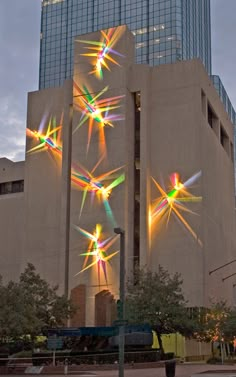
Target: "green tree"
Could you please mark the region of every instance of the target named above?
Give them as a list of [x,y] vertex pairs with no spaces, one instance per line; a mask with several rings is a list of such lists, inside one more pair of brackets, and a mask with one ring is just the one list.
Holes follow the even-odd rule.
[[211,306],[205,309],[202,315],[201,327],[198,330],[194,335],[199,340],[207,342],[211,342],[212,346],[212,356],[215,357],[215,351],[214,344],[216,341],[219,345],[223,361],[224,354],[226,354],[225,347],[229,347],[229,343],[230,343],[234,340],[234,336],[236,333],[236,314],[235,310],[229,307],[225,301],[218,302],[211,302]]
[[19,288],[18,284],[10,281],[5,287],[2,283],[2,279],[1,278],[0,287],[0,303],[1,301],[0,310],[0,337],[3,342],[8,342],[12,338],[16,339],[20,337],[23,333],[23,329],[25,325],[26,321],[24,314],[24,297],[23,293]]
[[222,331],[226,340],[229,341],[229,342],[234,340],[236,336],[236,312],[235,308],[234,308],[227,311],[227,316],[222,326]]
[[224,330],[230,311],[230,309],[224,301],[220,301],[222,302],[212,302],[210,308],[206,309],[205,315],[205,319],[200,334],[202,334],[202,338],[206,341],[221,341],[221,340],[224,336]]
[[205,308],[201,315],[201,325],[195,335],[197,339],[208,342],[221,341],[222,338],[228,339],[236,328],[236,313],[223,301],[218,302],[211,302],[211,306],[209,308]]
[[0,301],[2,305],[0,307],[0,336],[2,340],[11,338],[14,339],[25,336],[30,336],[32,341],[37,335],[41,335],[47,328],[65,325],[68,318],[72,316],[75,310],[70,301],[65,296],[61,296],[57,294],[58,287],[52,287],[36,272],[35,268],[32,264],[28,264],[24,272],[21,274],[18,282],[10,282],[4,286],[1,280],[0,285]]
[[158,272],[153,272],[146,269],[142,269],[136,268],[134,274],[134,279],[128,281],[127,286],[126,315],[129,322],[138,324],[145,323],[150,325],[154,331],[156,331],[160,347],[162,354],[164,351],[161,336],[163,334],[178,332],[186,336],[192,335],[196,329],[196,322],[189,318],[184,297],[182,290],[182,281],[179,274],[175,273],[172,277],[164,268],[160,267],[159,268]]

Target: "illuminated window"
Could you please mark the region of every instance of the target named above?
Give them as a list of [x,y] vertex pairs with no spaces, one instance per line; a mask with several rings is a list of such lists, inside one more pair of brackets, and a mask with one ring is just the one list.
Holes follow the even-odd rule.
[[[60,65],[60,85],[66,79],[71,77],[73,73],[73,59],[74,37],[94,31],[126,24],[136,38],[136,62],[155,65],[200,57],[209,73],[211,69],[210,42],[210,0],[186,1],[179,7],[180,0],[154,0],[125,0],[42,0],[42,6],[40,72],[39,85],[40,89],[55,85],[58,81],[56,67]],[[162,58],[153,58],[152,53],[158,53]],[[150,46],[157,46],[163,44],[162,49],[154,49]],[[49,78],[45,73],[45,69],[50,69]],[[65,45],[67,53],[62,58],[62,47],[65,53]],[[164,50],[172,50],[167,55]],[[142,43],[147,43],[148,48]]]
[[141,42],[136,44],[136,49],[142,48],[143,47],[147,45],[147,43],[145,42]]
[[58,3],[64,2],[64,0],[43,0],[42,5],[42,6],[46,6]]

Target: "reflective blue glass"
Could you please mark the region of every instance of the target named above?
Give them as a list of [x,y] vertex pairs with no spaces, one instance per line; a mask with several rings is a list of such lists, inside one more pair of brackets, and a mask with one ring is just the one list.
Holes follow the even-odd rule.
[[[230,118],[231,122],[235,125],[236,125],[236,114],[233,106],[229,98],[222,82],[219,76],[217,75],[213,75],[212,74],[211,79],[221,99]],[[235,136],[236,138],[236,134],[235,132]]]
[[41,36],[40,70],[39,85],[40,89],[60,85],[68,78],[72,77],[73,63],[73,41],[75,36],[110,27],[126,24],[136,37],[136,62],[154,65],[172,63],[178,60],[190,59],[196,57],[201,59],[209,74],[211,74],[211,47],[210,24],[210,0],[79,0],[42,0]]

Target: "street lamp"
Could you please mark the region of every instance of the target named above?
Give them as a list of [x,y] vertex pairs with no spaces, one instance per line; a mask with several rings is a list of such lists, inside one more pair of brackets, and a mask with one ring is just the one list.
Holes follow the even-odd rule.
[[119,377],[124,377],[124,324],[125,302],[125,231],[119,227],[115,227],[113,232],[120,235],[120,304],[119,302],[120,306],[119,318],[120,322],[119,331]]

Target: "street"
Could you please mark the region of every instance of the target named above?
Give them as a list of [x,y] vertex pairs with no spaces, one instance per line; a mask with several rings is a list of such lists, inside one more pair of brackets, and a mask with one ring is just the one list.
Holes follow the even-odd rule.
[[[195,373],[206,371],[221,370],[230,370],[236,372],[236,367],[231,365],[226,366],[224,365],[210,365],[197,363],[195,364],[183,364],[177,365],[176,369],[176,373],[175,377],[191,377]],[[124,376],[127,377],[166,377],[165,368],[161,367],[159,368],[137,369],[129,369],[125,370]],[[69,372],[70,375],[84,377],[118,377],[118,370],[111,370],[103,371],[93,371]],[[57,375],[54,374],[53,377],[61,377],[63,374]],[[6,377],[10,375],[2,375],[2,377]],[[45,377],[48,375],[44,374],[42,375]]]
[[[209,365],[205,364],[181,364],[176,366],[176,377],[191,377],[192,374],[209,370],[232,370],[236,371],[236,367],[234,366]],[[165,368],[151,368],[149,369],[138,369],[126,370],[124,376],[127,377],[166,377]],[[118,371],[100,371],[95,373],[97,376],[106,377],[118,377]]]

